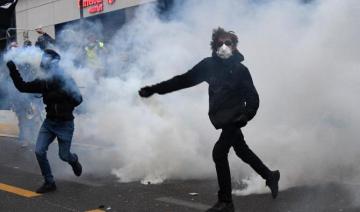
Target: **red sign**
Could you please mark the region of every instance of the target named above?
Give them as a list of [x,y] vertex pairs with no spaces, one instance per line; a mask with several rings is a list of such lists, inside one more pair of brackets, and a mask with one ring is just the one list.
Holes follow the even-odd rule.
[[[92,14],[94,13],[98,13],[103,11],[104,9],[104,0],[84,0],[83,1],[82,5],[80,5],[80,0],[78,0],[78,7],[83,9],[88,8],[88,12]],[[105,0],[110,5],[114,3],[116,1],[114,0]]]

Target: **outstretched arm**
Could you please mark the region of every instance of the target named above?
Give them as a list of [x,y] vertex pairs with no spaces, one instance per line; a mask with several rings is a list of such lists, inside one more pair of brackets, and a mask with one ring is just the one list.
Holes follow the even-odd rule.
[[20,92],[31,93],[43,93],[47,88],[47,84],[45,80],[39,80],[37,79],[33,81],[29,82],[24,82],[24,81],[16,67],[16,66],[13,61],[9,61],[7,64],[8,67],[10,71],[10,75],[13,81],[15,86]]
[[42,36],[43,36],[46,41],[52,43],[50,44],[55,44],[55,39],[50,36],[50,35],[43,31],[43,30],[41,27],[34,30],[41,35]]
[[54,44],[56,43],[56,40],[49,35],[50,34],[44,33],[43,35],[46,41],[47,40],[49,43]]
[[142,97],[150,97],[153,93],[164,94],[168,93],[182,89],[191,87],[196,85],[204,81],[205,79],[205,73],[206,71],[204,67],[204,62],[202,61],[192,68],[192,69],[185,73],[181,75],[176,76],[168,80],[151,86],[147,86],[140,89],[139,94]]

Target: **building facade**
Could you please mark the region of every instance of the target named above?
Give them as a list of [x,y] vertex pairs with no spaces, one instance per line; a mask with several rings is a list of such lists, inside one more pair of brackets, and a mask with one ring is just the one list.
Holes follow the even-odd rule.
[[80,0],[20,0],[16,8],[16,27],[17,41],[21,44],[27,36],[30,41],[34,42],[39,35],[33,30],[41,26],[43,30],[51,36],[55,37],[58,30],[67,23],[74,22],[80,19],[82,9],[84,19],[97,19],[102,20],[104,25],[107,25],[110,19],[106,17],[112,16],[116,19],[119,19],[119,25],[123,24],[133,17],[134,9],[137,7],[147,3],[156,2],[156,0],[83,0],[82,5],[80,5]]

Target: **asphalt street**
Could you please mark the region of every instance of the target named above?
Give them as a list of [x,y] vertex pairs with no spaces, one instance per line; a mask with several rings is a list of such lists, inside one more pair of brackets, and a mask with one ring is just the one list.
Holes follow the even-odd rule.
[[[115,211],[134,212],[149,211],[170,212],[203,211],[216,201],[216,195],[217,185],[215,179],[203,180],[189,180],[185,181],[175,180],[167,181],[158,185],[144,185],[139,182],[125,183],[119,183],[111,174],[102,176],[83,175],[79,178],[73,177],[57,177],[57,191],[49,194],[39,195],[33,192],[42,184],[42,179],[32,148],[21,148],[16,138],[0,137],[0,212],[25,211],[37,212],[76,211],[99,211]],[[328,182],[319,185],[296,187],[280,192],[279,197],[274,201],[269,194],[264,194],[244,196],[234,196],[234,203],[237,211],[252,212],[343,212],[360,212],[360,202],[356,194],[360,193],[360,184],[334,183]],[[59,159],[53,163],[62,163]],[[190,193],[197,193],[197,195],[190,195]]]

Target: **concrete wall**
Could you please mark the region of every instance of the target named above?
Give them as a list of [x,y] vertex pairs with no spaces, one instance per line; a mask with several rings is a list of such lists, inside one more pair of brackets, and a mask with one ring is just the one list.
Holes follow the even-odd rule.
[[[55,35],[55,31],[54,24],[62,23],[78,19],[80,18],[80,13],[78,5],[78,0],[19,0],[16,10],[16,22],[17,28],[29,30],[32,30],[40,26],[50,35],[53,36]],[[155,1],[156,0],[116,0],[112,5],[108,4],[108,0],[104,0],[104,11],[100,13],[93,14],[89,14],[87,8],[84,9],[84,17],[90,16],[117,10],[142,4]],[[32,42],[34,42],[39,34],[33,31],[29,31],[29,37]],[[23,36],[22,34],[24,30],[17,30],[18,41],[21,45],[23,41]]]

